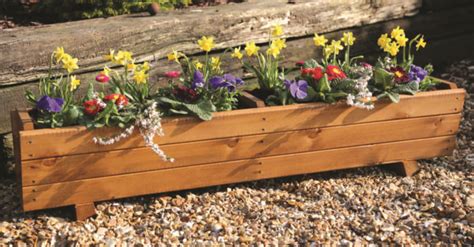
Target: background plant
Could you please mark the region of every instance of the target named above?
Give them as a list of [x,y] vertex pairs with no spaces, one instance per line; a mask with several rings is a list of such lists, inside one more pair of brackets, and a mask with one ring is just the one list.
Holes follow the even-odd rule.
[[193,114],[204,120],[210,120],[214,111],[228,111],[236,108],[241,88],[244,82],[240,79],[230,74],[225,74],[221,67],[221,57],[210,56],[209,52],[215,47],[214,38],[203,36],[198,42],[200,49],[205,52],[205,56],[204,61],[189,59],[185,54],[175,51],[168,55],[168,60],[178,63],[181,67],[182,72],[176,71],[167,72],[167,76],[171,79],[167,87],[160,89],[157,100],[164,111],[169,114]]
[[426,42],[423,35],[418,34],[412,39],[407,38],[403,29],[396,27],[391,31],[390,35],[386,33],[381,35],[377,42],[379,46],[386,54],[384,58],[379,58],[374,68],[374,77],[371,83],[371,90],[375,92],[378,98],[388,97],[393,102],[398,102],[401,94],[407,94],[414,95],[416,92],[430,90],[435,87],[436,81],[429,76],[433,71],[432,65],[428,65],[422,68],[414,64],[415,53],[414,49],[418,50],[426,46]]
[[[46,77],[40,79],[38,88],[39,96],[28,90],[27,89],[25,96],[27,100],[33,108],[34,119],[36,124],[41,127],[48,127],[53,128],[77,124],[81,114],[74,98],[74,94],[78,88],[81,82],[72,73],[78,68],[78,59],[65,52],[63,47],[58,47],[51,55],[48,73]],[[53,67],[61,66],[67,73],[66,77],[60,73],[54,74]]]

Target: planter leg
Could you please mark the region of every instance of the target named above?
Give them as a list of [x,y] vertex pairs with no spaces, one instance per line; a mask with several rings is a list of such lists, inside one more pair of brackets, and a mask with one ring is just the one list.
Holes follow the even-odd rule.
[[403,161],[399,163],[399,167],[400,173],[404,176],[410,177],[417,173],[419,171],[419,167],[416,160],[406,160],[408,161]]
[[75,207],[75,210],[76,220],[81,221],[85,220],[90,217],[96,214],[95,209],[94,203],[93,202],[91,203],[77,204],[73,207]]

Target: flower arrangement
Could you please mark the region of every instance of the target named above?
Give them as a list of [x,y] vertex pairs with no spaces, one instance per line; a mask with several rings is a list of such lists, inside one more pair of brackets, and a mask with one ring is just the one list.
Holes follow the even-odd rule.
[[[357,60],[362,58],[362,56],[354,57],[350,57],[350,48],[353,46],[356,39],[351,32],[346,32],[340,40],[331,40],[331,42],[323,35],[315,34],[313,39],[315,47],[322,47],[323,59],[319,62],[314,59],[299,63],[300,69],[300,75],[293,80],[285,80],[285,84],[291,95],[294,102],[302,102],[319,101],[331,103],[341,99],[346,99],[347,104],[353,106],[372,110],[373,106],[372,94],[368,88],[368,82],[372,76],[372,67],[366,63],[357,63]],[[339,56],[342,51],[344,54],[343,59],[339,61]]]
[[[179,115],[194,115],[203,120],[211,120],[213,112],[237,109],[238,101],[245,84],[242,79],[224,71],[222,67],[222,57],[209,54],[216,46],[213,37],[204,36],[196,43],[204,53],[204,59],[192,59],[178,51],[171,51],[167,59],[180,65],[181,70],[165,72],[170,84],[155,91],[151,90],[149,80],[149,72],[151,68],[148,62],[136,63],[131,52],[111,50],[105,58],[109,62],[95,78],[96,83],[89,83],[87,93],[80,99],[75,95],[82,82],[73,74],[79,68],[78,59],[69,54],[61,47],[56,48],[51,56],[48,75],[40,80],[38,96],[30,91],[26,91],[26,97],[33,107],[32,114],[36,125],[43,128],[52,128],[80,124],[90,128],[113,127],[122,129],[117,135],[106,137],[94,137],[93,141],[100,145],[110,145],[128,137],[137,129],[147,145],[164,160],[173,162],[154,141],[155,136],[163,136],[164,132],[161,123],[162,116]],[[243,67],[254,74],[258,82],[257,94],[269,105],[282,105],[309,102],[323,102],[332,103],[344,99],[348,105],[369,110],[374,108],[374,100],[387,97],[394,102],[399,102],[399,94],[414,94],[419,91],[432,90],[437,82],[428,76],[433,70],[430,64],[423,68],[414,64],[414,49],[418,50],[426,46],[426,42],[421,34],[411,39],[407,38],[403,29],[397,27],[389,33],[381,35],[377,43],[386,54],[384,58],[379,58],[375,66],[359,61],[364,57],[360,56],[351,57],[350,51],[356,40],[352,32],[347,32],[339,39],[330,41],[323,35],[315,34],[313,41],[315,46],[322,49],[322,56],[320,60],[312,59],[297,63],[297,75],[290,80],[281,65],[281,53],[286,47],[286,41],[282,37],[284,32],[282,26],[276,25],[269,30],[268,48],[263,52],[255,42],[247,42],[244,49],[237,47],[225,51],[224,56],[229,50],[231,59],[237,59]],[[56,72],[59,67],[62,73]]]
[[280,66],[282,50],[286,48],[286,40],[282,38],[284,32],[282,26],[275,24],[269,32],[268,47],[265,52],[261,52],[261,48],[252,41],[246,43],[244,50],[246,56],[245,60],[240,47],[233,48],[233,51],[230,56],[240,61],[244,67],[246,69],[254,74],[258,82],[258,93],[265,101],[269,105],[284,105],[288,103],[288,93],[283,82],[285,73]]
[[204,61],[190,59],[184,54],[180,52],[174,51],[168,55],[168,60],[178,63],[181,67],[181,71],[170,71],[165,74],[169,79],[169,85],[159,90],[157,101],[166,115],[177,114],[192,114],[204,120],[210,120],[212,117],[212,112],[233,110],[237,107],[238,100],[244,81],[232,74],[224,73],[221,67],[221,57],[210,56],[209,53],[215,46],[213,37],[208,37],[204,36],[197,42],[201,50],[205,52],[205,56]]
[[386,54],[384,58],[379,58],[374,68],[374,76],[370,83],[371,89],[378,98],[388,97],[393,102],[399,102],[399,94],[408,94],[413,95],[419,91],[424,91],[432,89],[436,85],[436,81],[429,77],[433,70],[432,66],[428,65],[423,68],[414,64],[414,47],[417,51],[427,45],[423,35],[417,35],[411,40],[407,37],[404,30],[398,26],[391,31],[390,36],[386,33],[381,35],[377,42],[379,46]]
[[[48,127],[53,128],[77,124],[81,114],[79,107],[77,105],[73,96],[81,83],[72,73],[79,68],[78,63],[78,59],[65,52],[64,47],[58,47],[52,54],[50,60],[48,75],[40,80],[39,85],[39,96],[28,90],[25,95],[27,100],[34,109],[33,114],[37,125],[44,127]],[[54,72],[53,66],[59,66],[67,73],[66,77]]]

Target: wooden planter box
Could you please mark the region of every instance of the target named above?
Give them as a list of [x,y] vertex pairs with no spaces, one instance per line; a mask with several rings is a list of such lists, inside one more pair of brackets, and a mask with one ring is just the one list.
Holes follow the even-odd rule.
[[94,202],[127,197],[286,176],[399,162],[409,176],[416,168],[416,160],[451,154],[455,146],[455,135],[458,130],[465,95],[465,91],[450,83],[443,83],[444,90],[419,93],[415,96],[402,96],[398,104],[378,100],[375,110],[369,111],[346,106],[344,102],[331,105],[316,103],[298,104],[286,106],[265,107],[261,101],[251,97],[247,98],[247,103],[253,104],[256,108],[215,113],[214,118],[206,122],[190,117],[164,119],[165,136],[157,139],[163,150],[170,156],[176,159],[175,163],[164,162],[144,144],[142,138],[137,134],[119,143],[109,146],[98,146],[91,141],[94,136],[112,135],[118,131],[113,129],[99,129],[91,131],[82,126],[53,129],[35,129],[27,111],[13,111],[11,115],[18,177],[23,209],[27,211],[71,205],[75,205],[78,220],[94,214]]

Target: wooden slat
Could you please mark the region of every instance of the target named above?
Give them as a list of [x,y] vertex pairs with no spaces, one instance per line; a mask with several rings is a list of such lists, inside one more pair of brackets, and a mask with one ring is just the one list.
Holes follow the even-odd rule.
[[17,116],[18,115],[20,123],[19,128],[20,126],[20,130],[32,130],[34,129],[34,125],[33,121],[31,117],[27,111],[16,111]]
[[[319,103],[298,104],[286,106],[281,106],[247,109],[216,113],[212,121],[201,121],[195,118],[174,118],[164,120],[163,124],[166,136],[157,138],[157,142],[161,144],[177,143],[202,140],[293,130],[371,122],[387,120],[457,113],[462,110],[465,94],[465,89],[454,89],[420,93],[415,96],[401,96],[401,103],[395,104],[385,101],[376,102],[376,108],[371,111],[346,106],[343,102],[330,105]],[[99,129],[91,132],[84,127],[69,127],[57,129],[44,129],[20,132],[22,146],[21,155],[22,159],[26,160],[75,154],[87,153],[132,148],[144,146],[142,138],[136,135],[121,142],[110,146],[100,146],[93,143],[91,139],[95,136],[109,135],[117,130],[105,129]]]
[[458,112],[456,114],[359,124],[330,127],[238,137],[177,144],[163,145],[163,149],[167,154],[176,159],[175,163],[164,162],[147,147],[114,151],[67,156],[46,159],[23,161],[23,186],[36,185],[89,178],[180,167],[193,165],[269,156],[352,146],[425,138],[438,136],[451,135],[457,132],[461,116]]
[[14,156],[15,164],[15,173],[17,184],[17,188],[19,193],[19,197],[22,198],[22,188],[21,190],[22,184],[22,161],[20,157],[21,150],[19,133],[22,127],[20,126],[22,125],[21,120],[19,116],[20,116],[17,110],[12,110],[14,111],[10,111],[10,118],[12,129],[13,149],[15,157]]
[[178,168],[83,180],[45,185],[23,187],[23,206],[25,211],[107,200],[132,196],[179,190],[231,183],[248,181],[276,177],[333,170],[373,165],[381,163],[408,160],[414,160],[450,154],[453,150],[455,145],[455,136],[445,136],[432,138],[362,146],[293,154],[253,159]]

